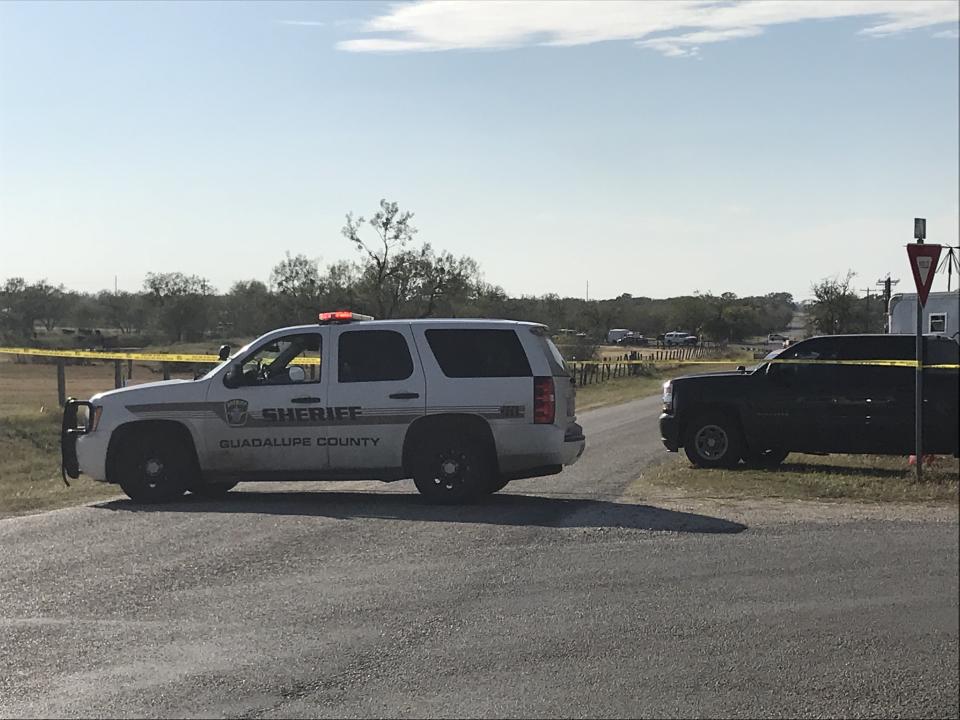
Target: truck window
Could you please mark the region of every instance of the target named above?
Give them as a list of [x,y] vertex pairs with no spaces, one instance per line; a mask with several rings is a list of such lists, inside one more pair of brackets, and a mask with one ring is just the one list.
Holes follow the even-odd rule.
[[406,338],[401,333],[391,330],[358,330],[344,332],[339,336],[338,349],[338,382],[343,383],[407,380],[413,373],[413,363]]
[[490,377],[530,377],[532,373],[526,354],[514,330],[484,329],[435,329],[425,331],[426,339],[444,375],[451,378]]

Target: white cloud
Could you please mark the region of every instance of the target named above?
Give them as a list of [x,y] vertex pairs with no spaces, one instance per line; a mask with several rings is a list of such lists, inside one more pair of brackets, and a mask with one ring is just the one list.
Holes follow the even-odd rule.
[[534,0],[451,0],[437,1],[419,0],[393,7],[366,23],[362,30],[372,36],[339,42],[338,49],[355,52],[401,52],[464,49],[500,49],[532,45],[571,46],[607,41],[636,41],[639,46],[653,49],[669,56],[696,55],[699,45],[760,35],[767,26],[807,21],[862,17],[870,24],[859,32],[876,37],[960,21],[960,4],[952,0],[698,0],[610,0],[606,2]]
[[952,29],[950,30],[946,30],[932,34],[934,38],[947,39],[956,39],[960,38],[960,32],[956,29]]

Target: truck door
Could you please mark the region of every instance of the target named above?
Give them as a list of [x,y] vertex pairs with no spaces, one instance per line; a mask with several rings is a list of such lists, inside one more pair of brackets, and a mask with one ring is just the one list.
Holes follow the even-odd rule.
[[846,395],[838,365],[830,363],[838,355],[831,341],[816,339],[799,344],[778,355],[767,368],[764,388],[755,395],[754,408],[758,424],[763,427],[764,444],[799,451],[829,452],[840,442],[850,439],[850,432],[859,432],[857,420]]
[[315,330],[293,333],[261,343],[230,364],[225,371],[211,379],[206,401],[213,412],[204,420],[205,470],[213,474],[227,474],[242,480],[244,475],[263,477],[291,477],[300,474],[306,479],[325,470],[328,465],[327,448],[317,437],[322,435],[326,420],[325,405],[326,363],[322,362],[327,328]]
[[343,470],[345,476],[386,477],[402,468],[402,449],[406,431],[410,424],[425,413],[426,401],[425,377],[408,323],[398,323],[385,327],[365,329],[362,323],[330,327],[331,360],[327,411],[335,419],[325,427],[323,440],[328,451],[331,471]]

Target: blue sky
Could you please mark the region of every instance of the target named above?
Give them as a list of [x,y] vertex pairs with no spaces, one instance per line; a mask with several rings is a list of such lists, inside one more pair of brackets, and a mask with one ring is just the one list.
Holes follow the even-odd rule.
[[958,242],[958,27],[956,2],[703,2],[689,3],[155,3],[0,3],[0,279],[17,275],[90,291],[106,288],[140,289],[145,273],[177,270],[206,276],[222,291],[239,279],[266,279],[287,250],[328,262],[357,257],[340,232],[347,211],[369,215],[384,196],[415,212],[420,241],[479,260],[486,279],[514,294],[549,293],[614,297],[622,293],[661,297],[698,291],[747,295],[785,290],[804,299],[814,281],[855,271],[857,288],[870,287],[888,272],[902,280],[897,290],[913,290],[905,249],[915,215],[928,217],[928,242]]

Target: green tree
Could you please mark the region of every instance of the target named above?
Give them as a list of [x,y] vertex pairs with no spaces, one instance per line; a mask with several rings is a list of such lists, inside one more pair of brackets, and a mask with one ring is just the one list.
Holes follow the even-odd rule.
[[210,327],[215,290],[206,278],[175,272],[169,273],[148,273],[144,282],[144,289],[148,294],[158,329],[171,339],[179,341],[202,336]]
[[316,320],[321,307],[323,288],[318,262],[301,254],[291,257],[288,251],[284,260],[274,267],[271,276],[271,286],[276,294],[286,324],[311,322]]

